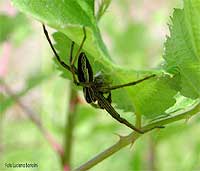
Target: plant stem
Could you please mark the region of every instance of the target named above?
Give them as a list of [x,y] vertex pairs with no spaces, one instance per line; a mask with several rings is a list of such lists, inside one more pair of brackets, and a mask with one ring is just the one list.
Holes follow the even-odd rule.
[[146,163],[147,161],[146,165],[147,163],[147,170],[151,171],[155,171],[157,170],[156,167],[156,161],[155,163],[156,159],[156,143],[154,139],[152,134],[149,134],[148,145],[149,146],[148,149],[148,153]]
[[[89,169],[96,165],[105,159],[109,157],[113,154],[119,151],[119,150],[132,143],[132,144],[143,134],[140,134],[136,132],[133,132],[126,136],[120,136],[120,140],[115,144],[99,154],[90,160],[74,170],[75,171],[84,171]],[[171,117],[160,120],[149,124],[143,127],[142,130],[146,131],[146,133],[157,127],[166,125],[170,123],[184,119],[188,119],[188,118],[200,113],[200,101],[199,103],[192,107],[188,110]]]
[[96,165],[113,154],[117,152],[124,147],[131,143],[134,143],[136,139],[140,137],[143,134],[137,134],[139,133],[135,132],[133,133],[128,136],[121,137],[121,135],[119,140],[118,142],[107,149],[90,160],[79,167],[73,170],[76,171],[84,171],[89,169]]
[[141,115],[140,115],[136,113],[136,123],[135,123],[137,128],[139,128],[140,130],[141,126],[141,119],[142,121]]
[[64,155],[63,162],[64,170],[70,170],[71,166],[71,165],[72,147],[74,127],[75,125],[75,121],[76,109],[78,102],[78,98],[77,91],[72,88],[72,85],[71,88],[71,92],[69,108],[69,113],[67,114],[66,129],[65,141],[64,150]]

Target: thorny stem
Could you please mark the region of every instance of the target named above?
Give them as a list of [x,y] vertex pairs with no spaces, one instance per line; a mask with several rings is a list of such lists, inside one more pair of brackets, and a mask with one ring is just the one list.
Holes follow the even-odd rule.
[[73,143],[73,135],[75,123],[76,108],[78,103],[79,103],[78,94],[77,96],[77,91],[72,88],[72,85],[71,87],[71,93],[69,107],[69,113],[67,114],[66,129],[65,141],[64,148],[64,156],[63,161],[64,171],[66,171],[70,170],[71,166],[72,147]]
[[3,87],[5,91],[9,96],[13,98],[13,99],[16,103],[24,112],[31,120],[37,127],[44,136],[49,143],[52,147],[59,155],[61,158],[63,155],[63,151],[64,151],[60,144],[56,141],[50,132],[46,129],[45,128],[42,123],[37,113],[36,113],[21,101],[13,92],[10,88],[4,81],[0,79],[0,84],[4,86]]
[[136,138],[138,138],[143,134],[136,133],[138,132],[134,132],[128,136],[120,136],[120,137],[119,141],[115,144],[108,148],[104,151],[101,153],[97,155],[93,158],[79,167],[73,170],[74,171],[84,171],[89,169],[96,165],[105,159],[109,157],[113,154],[117,152],[121,149],[128,145],[128,144],[133,143],[138,139]]
[[[109,157],[113,154],[119,151],[119,150],[132,143],[133,144],[139,137],[143,135],[136,132],[133,132],[126,136],[120,136],[120,138],[118,142],[110,147],[104,151],[97,155],[93,158],[79,167],[73,170],[76,171],[84,171],[89,169],[96,165],[105,159]],[[177,121],[184,119],[188,119],[188,118],[200,113],[200,102],[194,106],[190,109],[181,113],[179,113],[176,115],[172,116],[168,118],[162,119],[158,121],[151,123],[143,127],[142,130],[148,132],[152,130],[152,128],[166,125],[171,123]]]

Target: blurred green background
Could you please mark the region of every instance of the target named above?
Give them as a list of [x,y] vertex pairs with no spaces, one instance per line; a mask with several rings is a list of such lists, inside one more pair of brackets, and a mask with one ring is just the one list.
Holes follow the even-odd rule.
[[[13,92],[20,98],[23,103],[37,114],[41,120],[44,126],[60,144],[64,144],[66,137],[66,126],[69,112],[69,102],[71,86],[70,82],[60,77],[58,72],[52,59],[52,53],[42,31],[41,23],[38,22],[29,17],[25,16],[12,7],[9,1],[5,0],[0,0],[0,78],[4,80]],[[170,0],[166,1],[162,0],[113,0],[107,11],[100,21],[99,26],[105,42],[114,62],[127,68],[142,69],[146,69],[162,65],[163,44],[169,31],[167,24],[174,8],[182,6],[182,0]],[[155,131],[140,138],[133,147],[128,146],[101,163],[90,170],[94,171],[160,171],[177,170],[186,171],[200,170],[200,144],[199,133],[200,127],[198,123],[200,119],[198,116],[191,119],[188,124],[183,121],[169,125],[164,129]],[[58,171],[62,170],[62,164],[58,155],[52,148],[40,131],[21,108],[4,92],[0,85],[0,170],[7,170],[4,163],[37,163],[39,167],[32,169],[42,171],[47,170]],[[83,98],[82,92],[79,92],[80,101],[74,114],[75,123],[75,127],[73,131],[72,156],[72,168],[76,167],[85,162],[117,141],[119,137],[115,134],[126,135],[131,131],[114,121],[107,113],[101,110],[97,110],[86,104]],[[49,29],[51,33],[54,30]]]

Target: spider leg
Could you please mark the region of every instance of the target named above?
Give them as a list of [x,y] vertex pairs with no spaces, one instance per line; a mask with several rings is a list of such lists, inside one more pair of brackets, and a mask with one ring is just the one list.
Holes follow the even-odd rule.
[[98,103],[101,107],[102,109],[102,107],[115,119],[121,123],[126,125],[128,127],[139,133],[143,134],[144,132],[141,130],[137,128],[126,120],[127,119],[122,118],[115,110],[106,99],[103,95],[97,92],[96,91],[95,95],[98,100]]
[[165,126],[161,126],[163,125],[159,126],[155,126],[151,128],[147,129],[144,129],[144,133],[151,131],[158,128],[159,129],[165,128]]
[[73,54],[74,42],[72,42],[70,54],[70,67],[72,74],[73,78],[73,82],[77,85],[81,85],[80,84],[77,80],[76,76],[75,75],[77,74],[77,70],[74,65],[78,57],[83,46],[86,39],[86,34],[85,27],[83,27],[84,36],[80,46],[79,47],[73,60]]
[[74,48],[74,43],[75,45],[74,41],[72,41],[70,51],[70,57],[69,55],[70,59],[69,57],[71,63],[71,60],[72,62]]
[[84,34],[81,44],[78,49],[74,58],[75,59],[71,59],[70,64],[72,66],[73,66],[77,59],[83,47],[84,43],[86,39],[86,31],[84,26],[83,28],[83,32]]
[[61,59],[57,53],[54,47],[48,34],[47,28],[46,30],[44,23],[43,25],[42,23],[44,33],[47,39],[47,41],[48,41],[51,48],[58,62],[65,68],[70,71],[71,71],[70,68],[71,67],[66,64],[65,63],[65,62],[61,60]]
[[129,86],[135,85],[144,81],[151,78],[157,76],[154,74],[151,75],[136,81],[124,84],[118,85],[107,87],[105,88],[104,86],[103,91],[108,91],[117,89]]
[[77,70],[75,66],[71,64],[72,59],[73,61],[73,57],[74,43],[75,45],[74,41],[72,41],[70,50],[70,54],[69,58],[70,62],[70,70],[72,74],[73,80],[73,82],[77,85],[79,85],[79,81],[78,83],[76,76],[77,74]]

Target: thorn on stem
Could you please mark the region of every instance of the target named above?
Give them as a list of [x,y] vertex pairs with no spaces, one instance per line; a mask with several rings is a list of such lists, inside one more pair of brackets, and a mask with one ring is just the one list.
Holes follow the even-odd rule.
[[117,133],[114,133],[114,136],[115,134],[118,138],[119,136],[119,141],[125,137]]

